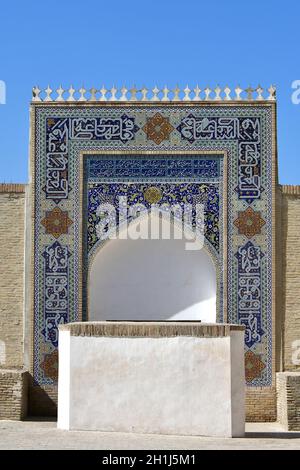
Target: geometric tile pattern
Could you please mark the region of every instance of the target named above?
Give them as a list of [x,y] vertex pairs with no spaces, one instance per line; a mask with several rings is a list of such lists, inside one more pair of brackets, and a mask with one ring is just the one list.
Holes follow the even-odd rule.
[[[219,254],[219,223],[220,219],[219,206],[219,183],[156,183],[155,186],[151,183],[113,183],[111,184],[94,182],[89,184],[88,199],[88,216],[87,237],[88,251],[90,251],[98,241],[97,227],[100,222],[100,215],[96,215],[99,205],[107,202],[115,206],[117,219],[119,221],[120,214],[119,197],[127,198],[127,220],[130,222],[129,212],[131,207],[136,204],[141,204],[149,211],[150,205],[155,203],[157,207],[163,209],[166,204],[173,204],[175,200],[178,207],[178,215],[173,215],[181,222],[183,221],[184,205],[189,203],[192,208],[191,229],[195,230],[196,226],[196,203],[201,200],[204,206],[204,213],[205,221],[204,234],[212,249]],[[101,218],[101,226],[109,225],[110,221],[109,216],[105,218]]]
[[53,381],[57,381],[58,377],[58,350],[56,349],[51,352],[52,353],[46,354],[45,353],[44,358],[42,363],[41,364],[41,368],[44,372],[47,377],[50,377]]
[[244,235],[249,239],[258,234],[261,234],[261,229],[266,223],[261,217],[261,211],[255,211],[249,206],[246,210],[238,212],[238,218],[234,221],[234,225],[239,229],[239,234]]
[[68,217],[68,211],[63,211],[58,207],[56,207],[50,211],[46,211],[46,216],[42,219],[41,224],[46,228],[46,234],[52,234],[55,238],[59,238],[63,234],[67,234],[69,226],[74,222]]
[[[221,297],[227,300],[228,321],[246,325],[245,349],[249,364],[257,357],[255,373],[247,373],[248,385],[262,387],[272,384],[272,137],[272,108],[266,104],[241,105],[234,103],[219,105],[172,103],[144,105],[108,104],[49,105],[36,103],[34,116],[35,141],[34,154],[34,215],[35,219],[34,236],[34,379],[40,386],[55,384],[53,369],[49,366],[55,358],[57,345],[57,328],[60,323],[78,320],[80,313],[80,254],[82,186],[99,184],[99,175],[103,178],[98,189],[106,182],[111,184],[123,182],[137,184],[137,195],[155,194],[150,188],[158,188],[164,194],[160,185],[167,185],[175,177],[177,188],[184,183],[191,185],[187,195],[194,184],[205,184],[205,179],[210,172],[209,184],[217,183],[218,175],[227,180],[227,206],[220,192],[218,212],[226,214],[226,234],[219,220],[219,253],[226,246],[226,257],[220,256],[221,272],[227,272],[227,291],[220,292]],[[145,130],[149,121],[159,113],[173,129],[163,134],[163,140],[153,139]],[[87,181],[81,181],[82,157],[89,151],[108,153],[92,161],[85,173]],[[207,158],[196,162],[191,158],[178,158],[178,150],[188,156],[190,151],[204,153]],[[226,151],[227,167],[220,167],[221,156],[210,159],[208,155]],[[151,180],[143,177],[152,169]],[[159,135],[161,128],[157,127],[155,131]],[[123,158],[110,158],[121,154]],[[207,217],[214,214],[208,210]],[[213,231],[214,221],[209,227]]]
[[247,382],[251,382],[255,379],[259,378],[261,374],[261,372],[265,369],[265,365],[258,354],[255,354],[251,351],[247,351],[245,354],[245,373]]
[[157,186],[150,186],[143,191],[143,195],[145,202],[149,203],[150,204],[156,204],[160,203],[163,197],[163,193],[161,189],[156,185]]
[[169,134],[173,131],[173,127],[170,123],[168,118],[164,117],[159,113],[156,113],[155,115],[147,119],[147,122],[143,128],[143,129],[147,136],[147,139],[154,141],[156,144],[160,144],[164,140],[169,140]]

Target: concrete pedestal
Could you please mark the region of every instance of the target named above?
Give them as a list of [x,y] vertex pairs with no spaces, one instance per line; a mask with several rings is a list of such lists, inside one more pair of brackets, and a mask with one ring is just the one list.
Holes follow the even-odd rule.
[[108,431],[233,437],[244,435],[245,420],[244,401],[245,386],[244,367],[244,327],[235,325],[210,325],[193,322],[85,322],[60,326],[59,343],[58,428],[63,429]]

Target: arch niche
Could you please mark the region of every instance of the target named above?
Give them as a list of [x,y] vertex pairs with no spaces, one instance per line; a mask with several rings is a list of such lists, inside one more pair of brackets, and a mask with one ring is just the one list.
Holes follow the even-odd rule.
[[[186,238],[177,239],[181,233],[181,228],[171,222],[174,236],[169,239],[120,239],[108,240],[94,251],[89,267],[88,286],[88,317],[89,321],[112,320],[158,320],[162,321],[173,320],[200,320],[204,322],[216,323],[216,315],[217,279],[215,261],[205,245],[199,250],[186,250]],[[131,224],[138,224],[141,231],[149,228],[149,216]]]

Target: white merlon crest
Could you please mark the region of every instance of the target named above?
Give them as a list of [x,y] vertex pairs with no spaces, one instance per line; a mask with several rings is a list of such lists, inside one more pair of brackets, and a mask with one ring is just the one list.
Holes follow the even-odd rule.
[[166,85],[161,90],[156,86],[150,90],[145,87],[139,89],[134,86],[129,89],[124,86],[119,89],[114,86],[108,90],[104,85],[99,89],[94,88],[86,89],[82,86],[79,90],[74,89],[72,85],[67,89],[63,89],[61,85],[55,91],[48,85],[46,89],[42,90],[36,85],[32,91],[32,101],[35,102],[134,102],[188,102],[211,101],[217,102],[222,101],[276,101],[276,88],[272,85],[265,91],[260,85],[256,88],[249,87],[243,90],[239,85],[233,89],[226,86],[222,89],[219,85],[214,88],[206,87],[202,89],[197,85],[192,90],[188,85],[182,90],[177,86],[173,89],[168,89]]

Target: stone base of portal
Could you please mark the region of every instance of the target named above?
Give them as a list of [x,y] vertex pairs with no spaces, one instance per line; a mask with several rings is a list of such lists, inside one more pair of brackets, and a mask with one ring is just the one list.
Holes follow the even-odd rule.
[[244,436],[245,419],[244,326],[223,324],[203,324],[195,322],[83,322],[60,326],[59,339],[58,428],[70,430],[97,430],[107,432],[153,433],[179,435],[238,437]]
[[281,372],[276,374],[277,398],[277,418],[279,423],[283,426],[286,431],[300,431],[300,372]]
[[28,380],[29,376],[28,372],[22,369],[0,369],[0,420],[21,420],[25,418],[27,414],[27,400]]

